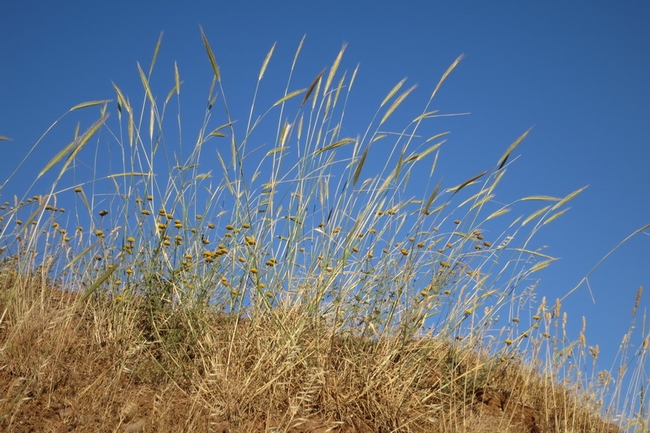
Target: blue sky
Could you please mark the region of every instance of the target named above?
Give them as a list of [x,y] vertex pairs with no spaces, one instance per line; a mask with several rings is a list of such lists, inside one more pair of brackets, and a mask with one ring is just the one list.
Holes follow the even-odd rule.
[[[590,186],[570,204],[572,209],[541,231],[537,240],[548,247],[545,252],[563,259],[540,274],[539,295],[552,300],[565,294],[617,243],[650,221],[650,79],[650,3],[642,1],[606,2],[461,2],[261,1],[131,2],[115,0],[54,3],[42,1],[4,2],[0,9],[0,134],[14,140],[1,143],[0,177],[4,180],[48,126],[69,108],[83,101],[114,98],[111,80],[132,96],[141,94],[136,62],[147,68],[160,31],[165,31],[154,83],[165,94],[173,84],[173,62],[177,60],[184,83],[182,98],[188,131],[199,126],[211,73],[199,31],[201,24],[214,49],[233,111],[246,117],[260,65],[273,43],[278,42],[262,92],[272,96],[274,84],[282,88],[298,42],[306,35],[297,79],[307,84],[334,59],[344,42],[348,43],[342,67],[351,70],[359,63],[360,67],[346,124],[352,134],[362,130],[385,94],[404,76],[420,90],[404,108],[412,119],[450,63],[462,53],[466,56],[445,84],[435,103],[445,112],[468,112],[472,115],[440,119],[442,129],[453,131],[440,159],[445,186],[452,186],[495,164],[508,145],[531,126],[532,132],[518,149],[498,198],[504,202],[526,195],[542,194],[560,197],[586,185]],[[579,330],[581,316],[586,316],[588,345],[599,344],[605,360],[611,361],[628,326],[637,287],[650,288],[650,230],[645,231],[621,247],[589,277],[595,304],[585,286],[573,293],[563,304]],[[47,139],[14,181],[16,194],[69,141],[74,121]],[[6,190],[1,201],[7,200],[15,190]],[[646,295],[641,311],[650,305]]]

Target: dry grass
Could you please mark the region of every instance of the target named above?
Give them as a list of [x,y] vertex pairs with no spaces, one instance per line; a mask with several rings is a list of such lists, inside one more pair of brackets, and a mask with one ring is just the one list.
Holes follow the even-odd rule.
[[[47,163],[37,177],[53,176],[49,192],[1,205],[0,264],[0,422],[6,431],[379,432],[615,432],[619,428],[601,420],[608,375],[593,378],[586,388],[583,373],[589,360],[597,361],[598,350],[587,346],[583,333],[575,343],[566,340],[566,316],[559,300],[551,305],[535,299],[533,275],[556,260],[534,247],[534,233],[567,211],[565,206],[582,188],[562,198],[532,195],[503,206],[493,199],[513,153],[527,132],[508,147],[494,166],[452,187],[409,188],[410,177],[423,177],[420,166],[429,162],[428,177],[437,178],[440,149],[448,132],[431,131],[429,120],[440,115],[429,106],[460,58],[443,73],[423,111],[399,131],[391,123],[414,87],[402,91],[403,79],[386,95],[370,125],[357,138],[342,136],[345,106],[358,71],[339,73],[345,46],[328,69],[296,91],[290,81],[303,43],[298,48],[284,93],[262,114],[257,114],[257,90],[242,136],[227,105],[216,56],[202,34],[213,76],[204,123],[190,155],[183,157],[182,133],[171,130],[165,117],[170,100],[180,104],[180,73],[176,65],[174,85],[161,105],[149,83],[160,44],[147,74],[138,66],[145,93],[138,111],[115,83],[117,124],[109,123],[109,100],[79,104],[68,113],[99,108],[99,118]],[[86,180],[79,160],[96,139],[95,161],[116,162],[101,154],[100,133],[120,149],[119,170],[95,165]],[[210,140],[223,140],[212,164],[220,173],[201,171],[204,147]],[[218,93],[224,105],[220,126],[210,126]],[[502,222],[518,205],[541,203],[540,207]],[[642,415],[625,421],[625,427],[643,429],[648,422]],[[275,44],[261,66],[257,87],[270,67]],[[370,163],[379,141],[390,150]],[[179,149],[167,149],[166,141],[181,141]],[[270,130],[264,120],[278,114]]]
[[3,347],[2,396],[2,426],[5,431],[321,431],[367,432],[382,431],[470,432],[495,431],[619,431],[600,420],[573,395],[517,361],[499,362],[480,350],[430,337],[406,341],[394,338],[378,340],[341,335],[320,324],[309,321],[298,311],[275,311],[267,316],[242,319],[216,314],[191,317],[188,312],[158,311],[156,331],[149,328],[151,308],[144,299],[127,306],[128,314],[116,315],[110,299],[95,298],[94,302],[82,302],[78,294],[51,288],[37,276],[22,277],[4,266],[1,273],[2,280],[0,305],[5,313],[0,337]]

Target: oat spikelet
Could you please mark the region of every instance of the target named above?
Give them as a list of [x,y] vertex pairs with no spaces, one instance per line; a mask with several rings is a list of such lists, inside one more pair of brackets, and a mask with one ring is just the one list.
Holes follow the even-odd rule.
[[384,115],[382,119],[379,124],[381,126],[396,109],[406,98],[416,87],[417,86],[413,86],[407,90],[398,97],[393,103]]
[[277,43],[274,43],[267,55],[263,63],[260,71],[258,77],[258,81],[261,81],[264,75],[268,65],[272,56]]
[[219,69],[217,64],[216,59],[207,39],[207,38],[201,26],[201,29],[200,27],[202,39],[213,71],[215,79],[220,82],[221,80]]
[[405,82],[407,78],[403,78],[398,84],[394,86],[390,92],[389,92],[380,105],[380,108],[384,106],[396,93],[402,86]]
[[347,44],[344,43],[335,60],[330,70],[325,86],[323,90],[323,94],[326,94],[330,87],[333,79],[339,66],[346,48]]

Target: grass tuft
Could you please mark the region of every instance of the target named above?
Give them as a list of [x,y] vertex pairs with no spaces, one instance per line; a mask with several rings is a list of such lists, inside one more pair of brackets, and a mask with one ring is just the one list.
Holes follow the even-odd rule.
[[[8,432],[66,428],[71,431],[323,431],[358,432],[619,431],[603,398],[613,377],[602,372],[583,385],[590,355],[595,366],[599,348],[587,346],[584,328],[577,341],[566,341],[566,314],[561,312],[561,302],[535,298],[536,274],[557,260],[535,248],[535,232],[567,211],[565,205],[585,188],[563,197],[529,196],[504,205],[496,201],[498,185],[506,173],[509,156],[529,132],[524,133],[485,171],[447,189],[435,174],[446,132],[431,120],[446,116],[430,108],[440,87],[462,58],[458,58],[443,74],[421,112],[401,126],[397,109],[417,87],[411,86],[396,97],[406,79],[389,90],[369,124],[352,139],[343,120],[358,69],[343,73],[344,44],[322,82],[326,68],[311,81],[294,84],[293,71],[304,41],[298,47],[285,89],[259,110],[257,94],[277,45],[272,45],[259,71],[254,99],[243,131],[227,104],[220,70],[203,29],[200,33],[213,74],[204,121],[188,154],[179,121],[166,121],[169,107],[180,102],[181,77],[175,63],[172,89],[161,103],[151,80],[162,39],[158,40],[148,74],[137,64],[144,94],[139,111],[114,82],[116,116],[110,117],[111,99],[76,104],[67,114],[99,108],[97,120],[50,160],[37,178],[43,178],[62,161],[62,166],[45,195],[28,194],[0,207],[0,385],[0,425]],[[626,429],[642,429],[649,424],[647,414],[616,419]],[[203,151],[212,140],[228,141],[213,154]],[[216,107],[216,83],[223,107]],[[532,211],[521,203],[540,205]]]

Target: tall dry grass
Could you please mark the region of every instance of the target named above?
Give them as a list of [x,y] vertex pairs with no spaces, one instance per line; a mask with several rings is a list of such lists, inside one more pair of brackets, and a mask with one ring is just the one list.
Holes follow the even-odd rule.
[[[527,196],[503,206],[494,198],[525,132],[480,173],[468,173],[464,182],[446,187],[439,179],[443,145],[448,134],[433,120],[446,114],[435,108],[435,96],[461,57],[446,69],[422,110],[401,128],[392,118],[415,89],[400,81],[386,94],[369,124],[356,135],[345,134],[346,106],[359,69],[340,72],[345,45],[331,65],[310,82],[294,84],[293,74],[304,42],[297,49],[285,88],[268,108],[257,107],[258,93],[276,46],[263,61],[250,111],[239,117],[230,111],[216,56],[201,33],[213,76],[203,123],[190,152],[171,144],[183,141],[180,107],[181,77],[176,64],[171,91],[159,100],[150,84],[161,41],[157,45],[148,72],[137,66],[145,95],[138,109],[115,83],[115,99],[77,104],[65,116],[98,109],[96,120],[53,157],[36,178],[52,177],[50,190],[2,205],[0,288],[2,359],[5,388],[0,407],[5,430],[63,426],[80,431],[473,431],[618,431],[599,417],[606,415],[630,431],[644,431],[648,425],[647,402],[629,403],[640,411],[621,415],[606,404],[615,377],[614,402],[631,397],[619,387],[626,372],[584,375],[598,357],[598,347],[587,347],[583,332],[576,341],[568,341],[561,302],[535,298],[535,275],[556,260],[536,247],[535,233],[567,211],[566,205],[582,188],[563,197]],[[120,156],[119,168],[102,175],[111,156],[101,153],[107,140]],[[87,179],[79,161],[90,154],[93,169]],[[642,370],[636,369],[631,387],[645,386]],[[524,214],[512,211],[532,202],[539,207]],[[643,366],[646,342],[636,364]],[[168,119],[175,103],[179,114]]]

